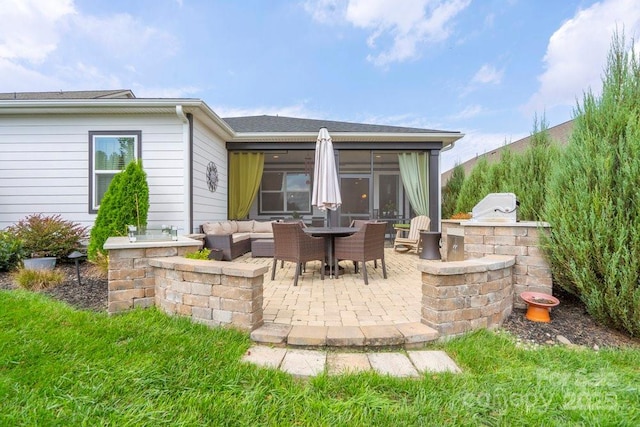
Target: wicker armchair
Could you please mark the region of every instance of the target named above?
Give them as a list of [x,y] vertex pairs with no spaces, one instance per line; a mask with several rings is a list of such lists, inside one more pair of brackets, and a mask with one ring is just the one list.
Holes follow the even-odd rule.
[[364,219],[355,219],[351,221],[350,226],[351,227],[359,229],[365,224],[369,222],[372,222],[372,220]]
[[[299,221],[294,223],[272,223],[274,239],[274,256],[273,260],[271,280],[274,280],[277,260],[292,262],[296,262],[296,267],[294,281],[294,286],[297,286],[298,278],[301,272],[302,265],[308,261],[319,260],[324,266],[325,254],[325,246],[324,239],[320,237],[313,237],[305,234]],[[322,280],[324,280],[324,267],[320,270]]]
[[353,260],[356,265],[356,273],[357,271],[357,262],[361,262],[364,281],[365,285],[368,285],[368,279],[366,265],[366,261],[372,261],[381,260],[383,272],[383,278],[387,278],[386,268],[384,254],[384,247],[386,223],[382,222],[365,222],[357,232],[350,236],[335,238],[335,247],[334,251],[336,259],[342,259]]
[[[417,216],[411,219],[409,230],[398,228],[396,228],[396,237],[394,241],[394,250],[399,251],[399,247],[404,251],[408,251],[415,250],[418,254],[421,248],[420,245],[421,244],[420,237],[420,231],[428,231],[430,223],[430,217],[422,215],[421,216]],[[404,236],[402,235],[408,231],[408,235]]]

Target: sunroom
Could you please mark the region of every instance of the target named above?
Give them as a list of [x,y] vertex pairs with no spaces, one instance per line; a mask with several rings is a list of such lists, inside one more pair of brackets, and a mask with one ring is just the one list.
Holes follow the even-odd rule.
[[418,214],[431,217],[431,231],[440,231],[440,180],[439,161],[441,152],[450,148],[464,135],[458,132],[413,128],[270,116],[223,118],[236,132],[235,140],[227,143],[229,172],[229,219],[259,219],[300,218],[309,223],[324,222],[327,214],[311,204],[315,143],[320,128],[326,127],[332,137],[343,205],[335,212],[330,212],[332,224],[347,226],[355,219],[381,219],[397,222],[403,222]]

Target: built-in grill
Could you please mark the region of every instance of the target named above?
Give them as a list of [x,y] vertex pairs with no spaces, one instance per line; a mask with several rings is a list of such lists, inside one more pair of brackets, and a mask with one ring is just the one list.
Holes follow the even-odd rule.
[[477,204],[472,210],[472,217],[469,221],[476,222],[517,222],[517,210],[519,203],[514,193],[490,193]]

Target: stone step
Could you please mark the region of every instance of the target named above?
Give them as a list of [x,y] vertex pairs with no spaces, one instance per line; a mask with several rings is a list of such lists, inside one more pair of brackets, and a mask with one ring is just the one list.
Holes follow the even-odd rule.
[[319,375],[325,372],[329,375],[336,375],[369,371],[374,371],[382,375],[409,378],[420,378],[424,373],[462,372],[455,362],[442,350],[401,350],[393,352],[347,352],[307,349],[280,348],[263,345],[253,345],[243,357],[243,361],[267,368],[278,369],[297,377],[311,377]]
[[416,322],[390,325],[354,326],[321,326],[291,325],[272,323],[267,323],[251,332],[251,340],[260,344],[268,344],[275,347],[328,348],[396,348],[414,349],[422,347],[427,343],[438,339],[439,335],[437,331],[421,323]]

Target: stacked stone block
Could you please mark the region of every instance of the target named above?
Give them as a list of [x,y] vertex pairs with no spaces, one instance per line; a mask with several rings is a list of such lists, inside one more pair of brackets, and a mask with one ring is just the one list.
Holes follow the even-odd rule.
[[149,263],[154,272],[156,288],[155,303],[163,311],[172,315],[190,316],[193,321],[211,326],[230,325],[248,332],[263,325],[263,278],[269,267],[249,264],[185,259],[181,257],[152,259]]
[[[550,232],[548,223],[532,222],[502,223],[476,223],[469,221],[454,222],[450,221],[443,221],[443,248],[446,248],[447,230],[452,227],[462,227],[464,231],[464,243],[465,259],[481,258],[486,255],[510,255],[515,257],[515,265],[513,271],[514,293],[514,307],[525,309],[526,305],[518,296],[525,291],[543,292],[541,293],[552,294],[552,276],[551,269],[540,247],[540,234]],[[442,258],[446,261],[446,253]]]
[[453,336],[481,328],[496,328],[511,314],[514,296],[512,277],[515,260],[513,256],[492,255],[477,259],[444,263],[437,261],[419,261],[418,268],[422,273],[422,323],[438,331],[441,336]]
[[108,288],[108,313],[113,314],[136,308],[145,308],[154,305],[155,297],[155,282],[153,270],[149,268],[149,259],[161,257],[183,256],[187,253],[196,251],[201,247],[202,243],[190,239],[182,238],[176,242],[150,242],[130,243],[126,237],[112,237],[107,240],[104,247],[109,253]]

